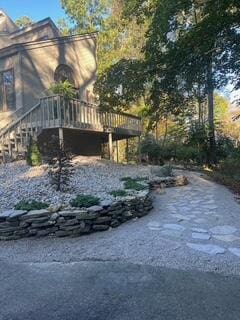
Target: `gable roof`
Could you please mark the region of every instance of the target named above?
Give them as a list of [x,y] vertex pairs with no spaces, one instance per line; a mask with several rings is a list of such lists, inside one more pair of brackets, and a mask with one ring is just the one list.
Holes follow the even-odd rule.
[[17,26],[13,21],[6,13],[3,9],[0,8],[0,33],[8,34],[13,32],[18,31],[18,27]]
[[46,47],[54,45],[59,44],[77,41],[82,40],[86,40],[90,38],[92,39],[97,38],[97,32],[92,32],[94,33],[80,34],[75,35],[60,37],[58,37],[45,40],[34,41],[22,43],[16,43],[6,47],[2,48],[0,48],[0,58],[20,52],[18,51],[35,49],[41,47]]
[[48,18],[46,18],[30,25],[24,28],[18,29],[11,33],[11,38],[15,38],[24,34],[32,31],[38,28],[42,27],[46,25],[49,25],[54,29],[59,32],[59,30],[53,21],[49,16]]

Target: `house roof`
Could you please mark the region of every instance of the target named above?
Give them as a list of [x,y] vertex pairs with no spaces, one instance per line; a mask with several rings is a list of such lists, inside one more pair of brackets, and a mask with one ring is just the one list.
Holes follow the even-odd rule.
[[0,58],[10,55],[15,54],[20,51],[25,50],[29,50],[34,49],[40,47],[47,47],[53,45],[57,43],[72,42],[74,41],[85,40],[89,38],[96,38],[97,36],[97,32],[92,32],[94,33],[82,34],[74,35],[70,36],[58,37],[45,40],[34,41],[22,43],[19,43],[13,44],[7,47],[0,49]]
[[0,8],[0,33],[8,34],[13,32],[17,30],[18,30],[18,28],[16,24],[13,21],[7,14],[4,10]]
[[24,34],[32,31],[36,29],[46,25],[48,24],[54,29],[58,31],[59,31],[57,27],[53,21],[49,16],[48,18],[46,18],[30,25],[24,28],[18,29],[11,33],[11,38],[15,38]]

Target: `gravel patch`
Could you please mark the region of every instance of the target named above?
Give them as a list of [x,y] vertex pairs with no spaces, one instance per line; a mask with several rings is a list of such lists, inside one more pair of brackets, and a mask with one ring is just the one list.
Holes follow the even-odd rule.
[[71,179],[68,192],[57,192],[50,183],[47,172],[48,166],[44,165],[37,167],[31,167],[26,165],[25,161],[20,161],[0,166],[0,212],[13,208],[15,204],[22,200],[35,200],[45,202],[51,205],[62,204],[66,204],[78,194],[90,194],[98,197],[102,200],[111,200],[116,199],[108,193],[114,190],[123,189],[124,182],[120,181],[120,178],[128,176],[133,177],[151,177],[150,167],[146,166],[125,165],[112,163],[109,161],[93,157],[83,157],[79,156],[74,158],[72,162],[74,169],[74,173]]

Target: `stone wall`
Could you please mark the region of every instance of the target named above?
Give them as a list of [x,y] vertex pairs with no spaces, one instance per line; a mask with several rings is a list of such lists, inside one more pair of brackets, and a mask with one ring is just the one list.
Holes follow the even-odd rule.
[[173,177],[160,177],[153,180],[149,182],[150,191],[151,190],[156,190],[160,188],[178,187],[188,185],[188,179],[184,176],[177,176]]
[[98,231],[103,231],[107,230],[111,227],[114,228],[127,221],[134,218],[139,218],[145,216],[152,208],[152,200],[149,194],[149,191],[140,191],[134,196],[125,198],[121,200],[110,203],[103,202],[100,206],[94,206],[87,209],[66,208],[58,211],[57,208],[52,208],[41,210],[34,210],[29,212],[18,210],[10,210],[0,214],[0,240],[14,240],[27,237],[34,237],[53,236],[57,237],[74,236],[78,236]]
[[0,240],[14,240],[29,237],[35,237],[52,236],[56,237],[75,236],[79,236],[90,233],[100,231],[104,231],[110,228],[115,228],[125,222],[134,218],[140,218],[148,214],[153,207],[150,192],[152,190],[156,190],[160,188],[182,186],[189,184],[187,178],[183,176],[176,177],[157,178],[149,182],[149,190],[135,192],[133,196],[128,196],[112,202],[103,201],[100,206],[93,206],[89,208],[78,209],[71,207],[59,208],[61,207],[49,207],[48,209],[28,211],[14,210],[10,210],[0,213]]

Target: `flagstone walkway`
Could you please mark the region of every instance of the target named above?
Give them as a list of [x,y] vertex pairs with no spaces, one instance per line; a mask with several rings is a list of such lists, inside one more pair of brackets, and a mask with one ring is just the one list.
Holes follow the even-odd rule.
[[182,245],[186,245],[189,249],[205,253],[211,255],[223,254],[229,252],[239,258],[240,264],[240,206],[234,199],[233,195],[223,187],[205,179],[200,174],[188,174],[190,182],[188,186],[181,188],[167,190],[165,194],[156,197],[155,206],[155,211],[160,211],[164,214],[159,214],[157,218],[148,223],[148,228],[153,231],[158,232],[166,239],[170,239]]

